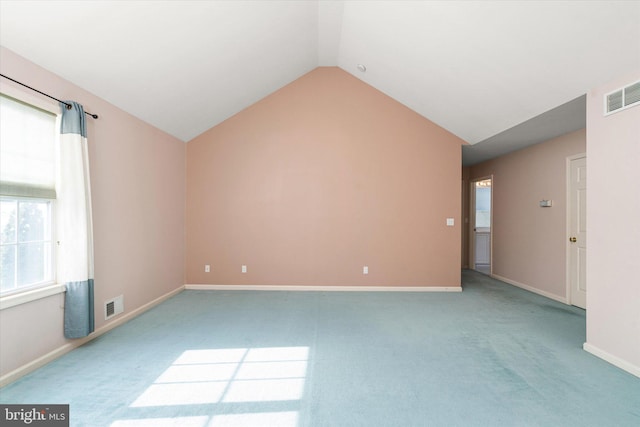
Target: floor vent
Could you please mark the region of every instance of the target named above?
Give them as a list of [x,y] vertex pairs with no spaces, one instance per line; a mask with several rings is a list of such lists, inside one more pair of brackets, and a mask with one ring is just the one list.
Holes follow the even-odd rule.
[[640,105],[640,81],[610,93],[605,96],[605,115],[607,115],[627,108],[636,105]]
[[123,296],[121,295],[105,303],[105,321],[123,312],[124,311]]

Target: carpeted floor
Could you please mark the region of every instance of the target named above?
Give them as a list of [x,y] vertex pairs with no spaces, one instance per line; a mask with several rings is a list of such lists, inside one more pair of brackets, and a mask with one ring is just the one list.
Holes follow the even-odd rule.
[[70,403],[72,426],[152,427],[282,426],[640,426],[640,379],[581,350],[585,337],[585,312],[511,286],[475,272],[464,271],[462,293],[403,293],[186,291],[116,329],[0,390],[0,403]]

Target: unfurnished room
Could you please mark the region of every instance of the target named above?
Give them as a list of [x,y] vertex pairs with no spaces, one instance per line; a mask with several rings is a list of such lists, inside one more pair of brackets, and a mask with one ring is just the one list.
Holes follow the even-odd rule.
[[640,426],[640,105],[640,1],[351,1],[347,0],[199,1],[158,0],[44,1],[0,0],[0,424],[10,426],[160,427],[447,426]]

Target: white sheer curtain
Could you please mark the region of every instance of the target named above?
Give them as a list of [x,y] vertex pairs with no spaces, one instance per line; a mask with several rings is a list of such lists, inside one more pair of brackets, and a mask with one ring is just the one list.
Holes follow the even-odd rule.
[[93,241],[88,151],[84,110],[81,105],[71,101],[65,101],[71,108],[61,103],[62,110],[59,140],[57,145],[56,204],[57,239],[58,243],[57,270],[58,282],[66,285],[64,328],[66,338],[82,338],[95,330],[94,301],[93,248]]

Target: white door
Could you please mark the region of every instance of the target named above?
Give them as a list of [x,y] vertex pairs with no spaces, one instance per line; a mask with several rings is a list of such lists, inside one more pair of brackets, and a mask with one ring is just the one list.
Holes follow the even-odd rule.
[[568,243],[569,247],[569,278],[570,300],[570,304],[586,309],[586,297],[587,293],[586,284],[586,256],[587,244],[586,221],[587,171],[586,168],[586,157],[581,157],[570,160],[569,175],[569,239]]

